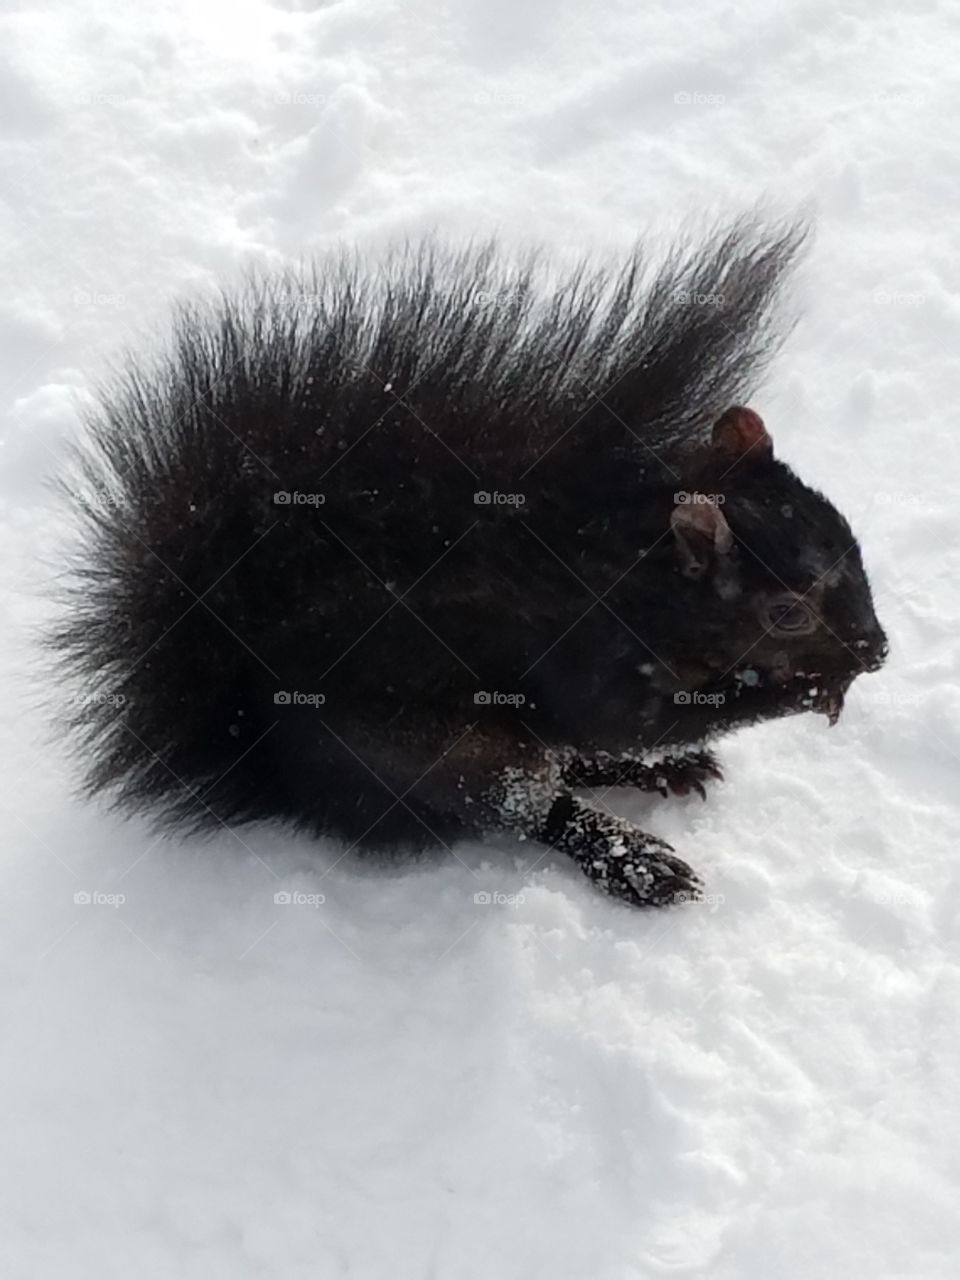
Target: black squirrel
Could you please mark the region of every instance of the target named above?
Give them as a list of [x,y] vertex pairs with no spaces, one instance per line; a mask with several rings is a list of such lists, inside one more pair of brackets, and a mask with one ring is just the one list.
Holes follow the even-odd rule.
[[71,719],[92,791],[188,830],[276,818],[361,848],[448,846],[459,839],[501,831],[563,849],[603,889],[636,905],[660,905],[702,892],[699,879],[666,843],[613,815],[595,791],[615,786],[684,793],[721,774],[707,742],[732,728],[809,709],[838,718],[848,684],[887,654],[854,534],[836,509],[776,458],[762,419],[741,403],[783,333],[774,313],[778,286],[805,238],[798,226],[766,228],[747,217],[650,267],[639,249],[616,271],[584,265],[562,274],[534,256],[516,262],[492,244],[451,251],[432,241],[395,250],[375,266],[346,251],[307,269],[252,277],[238,290],[179,308],[171,347],[151,360],[129,357],[101,395],[67,486],[84,529],[68,611],[50,640],[81,689]]

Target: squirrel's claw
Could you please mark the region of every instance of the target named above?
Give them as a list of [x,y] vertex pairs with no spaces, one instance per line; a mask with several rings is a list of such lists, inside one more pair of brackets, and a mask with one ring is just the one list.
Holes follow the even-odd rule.
[[682,756],[667,758],[657,767],[655,788],[663,798],[667,798],[671,794],[679,796],[687,796],[692,791],[696,791],[702,799],[706,799],[706,783],[711,780],[723,781],[723,774],[715,757],[708,751],[700,751]]

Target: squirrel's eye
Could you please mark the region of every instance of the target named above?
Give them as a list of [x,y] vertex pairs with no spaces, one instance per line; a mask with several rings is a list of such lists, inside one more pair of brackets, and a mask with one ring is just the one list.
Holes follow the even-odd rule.
[[812,629],[814,624],[814,617],[809,608],[800,601],[788,600],[772,603],[767,610],[767,620],[770,627],[782,632],[796,633]]

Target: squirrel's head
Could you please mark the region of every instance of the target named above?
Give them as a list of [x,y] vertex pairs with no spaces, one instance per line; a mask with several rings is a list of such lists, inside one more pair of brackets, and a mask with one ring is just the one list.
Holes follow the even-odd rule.
[[772,442],[760,417],[750,409],[733,406],[715,423],[709,447],[692,461],[687,490],[677,493],[670,522],[677,579],[676,604],[690,619],[684,653],[672,672],[678,714],[731,724],[808,710],[822,711],[835,724],[851,681],[861,673],[878,670],[887,653],[887,639],[876,617],[858,544],[847,522],[823,496],[803,484],[788,467],[774,458]]

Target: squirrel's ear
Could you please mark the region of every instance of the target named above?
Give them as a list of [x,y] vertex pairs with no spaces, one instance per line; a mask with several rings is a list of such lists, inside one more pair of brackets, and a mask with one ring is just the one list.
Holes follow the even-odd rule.
[[772,458],[773,448],[772,441],[760,416],[753,410],[740,406],[732,406],[724,412],[714,425],[712,432],[712,444],[714,449],[735,459],[741,459],[748,455],[759,460]]
[[733,545],[733,536],[729,526],[717,503],[710,500],[708,495],[690,494],[691,501],[675,507],[670,521],[684,576],[693,579],[701,578],[715,555],[723,555],[729,552]]

